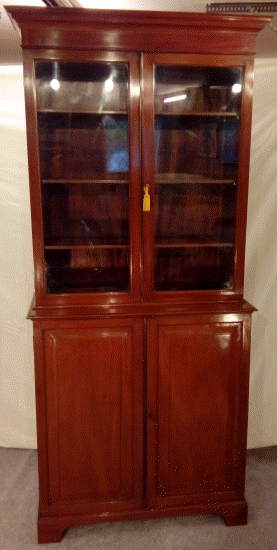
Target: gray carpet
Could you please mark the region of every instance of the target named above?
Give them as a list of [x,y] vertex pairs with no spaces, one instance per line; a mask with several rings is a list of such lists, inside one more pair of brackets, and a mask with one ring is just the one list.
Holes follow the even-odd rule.
[[63,550],[187,550],[277,550],[277,447],[248,451],[246,495],[249,506],[249,522],[247,526],[227,528],[221,518],[214,516],[189,517],[150,521],[104,524],[73,528],[67,531],[62,541],[56,544],[38,545],[36,541],[36,526],[38,493],[37,478],[37,456],[36,451],[0,448],[0,550],[40,550],[53,548]]

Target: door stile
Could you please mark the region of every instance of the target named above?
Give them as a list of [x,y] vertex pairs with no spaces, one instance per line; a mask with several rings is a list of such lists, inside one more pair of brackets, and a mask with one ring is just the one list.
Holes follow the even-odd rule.
[[243,294],[244,284],[245,251],[246,241],[247,210],[248,198],[249,174],[250,156],[251,134],[248,129],[251,128],[252,116],[253,87],[254,73],[254,64],[251,56],[245,61],[244,72],[244,88],[242,96],[241,116],[240,139],[239,149],[240,153],[239,157],[238,174],[237,209],[236,232],[235,264],[234,267],[234,284],[237,291]]
[[158,389],[159,385],[158,378],[159,374],[158,363],[159,359],[158,354],[158,339],[157,332],[158,328],[157,319],[152,319],[147,321],[146,333],[147,335],[147,386],[146,409],[146,477],[147,481],[146,484],[145,503],[147,508],[156,508],[157,482],[158,463],[159,457],[157,456],[159,427],[158,425],[159,419]]
[[45,279],[44,251],[43,248],[43,230],[42,209],[40,187],[39,158],[38,132],[36,94],[35,91],[34,57],[33,52],[25,51],[23,58],[24,80],[25,105],[26,113],[26,127],[28,151],[28,162],[31,212],[32,224],[33,255],[34,259],[34,271],[35,293],[37,303],[42,303],[44,299],[46,286]]
[[147,54],[142,54],[141,69],[142,95],[142,179],[143,194],[145,186],[149,186],[150,204],[150,211],[146,211],[142,212],[143,259],[143,298],[147,301],[151,300],[154,281],[154,260],[153,256],[154,244],[154,204],[155,200],[154,193],[154,167],[155,157],[154,134],[154,111],[153,107],[154,101],[154,66]]
[[141,255],[141,212],[140,208],[141,198],[141,150],[140,105],[140,75],[139,58],[138,54],[131,53],[127,55],[130,60],[130,91],[129,95],[130,107],[130,121],[129,125],[130,129],[129,140],[130,170],[129,176],[130,186],[130,257],[130,274],[132,301],[136,301],[140,300],[141,294],[141,272],[142,268]]

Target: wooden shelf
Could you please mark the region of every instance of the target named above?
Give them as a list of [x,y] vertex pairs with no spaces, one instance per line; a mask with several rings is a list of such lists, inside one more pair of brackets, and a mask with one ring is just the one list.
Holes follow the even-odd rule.
[[237,112],[225,112],[219,111],[209,112],[201,111],[203,112],[192,111],[188,111],[186,112],[175,113],[165,112],[156,112],[155,115],[158,116],[180,117],[232,117],[239,118],[239,113]]
[[121,179],[88,179],[84,180],[80,179],[42,179],[41,182],[43,184],[74,184],[80,185],[107,184],[111,185],[114,184],[129,184],[129,180]]
[[45,245],[44,249],[47,250],[74,250],[78,249],[83,250],[106,249],[128,249],[130,245],[114,245],[110,244],[102,245],[98,245],[91,244],[87,245],[83,244],[85,245]]
[[57,239],[50,242],[44,246],[45,250],[68,250],[85,249],[89,250],[100,249],[129,249],[129,244],[123,242],[119,239],[100,239],[96,237],[91,237],[91,242],[84,242],[84,239],[79,238],[65,239]]
[[235,185],[235,181],[232,179],[220,179],[206,178],[201,176],[190,174],[158,174],[155,179],[155,184],[216,184],[216,185],[220,184],[227,185],[225,184],[231,185],[229,184]]
[[189,243],[189,239],[185,237],[181,238],[164,238],[156,239],[155,245],[154,243],[155,248],[212,248],[218,248],[233,247],[234,245],[233,243],[223,242],[211,242],[191,240]]
[[102,115],[128,115],[128,111],[124,110],[116,110],[112,111],[104,110],[100,111],[92,110],[79,110],[59,109],[40,108],[36,110],[39,113],[60,114],[81,115],[85,114]]

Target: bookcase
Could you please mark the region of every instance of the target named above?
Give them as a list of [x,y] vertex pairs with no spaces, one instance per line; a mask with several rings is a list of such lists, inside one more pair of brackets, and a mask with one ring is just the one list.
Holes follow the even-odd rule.
[[247,505],[244,497],[251,315],[255,309],[243,299],[244,264],[255,37],[269,19],[264,17],[152,12],[8,7],[7,11],[21,28],[24,63],[26,110],[35,273],[35,297],[28,314],[34,325],[34,335],[40,496],[39,501],[38,542],[57,542],[69,526],[106,521],[155,518],[177,515],[212,513],[223,516],[227,525],[241,525],[247,522]]

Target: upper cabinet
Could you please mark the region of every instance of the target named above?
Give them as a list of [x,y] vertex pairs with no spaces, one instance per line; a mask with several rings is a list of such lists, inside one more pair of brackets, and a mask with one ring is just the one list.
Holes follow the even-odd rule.
[[242,297],[243,289],[253,70],[254,36],[266,22],[266,18],[179,14],[77,10],[7,8],[22,27],[24,58],[28,140],[37,304],[107,304],[143,302],[218,300]]

